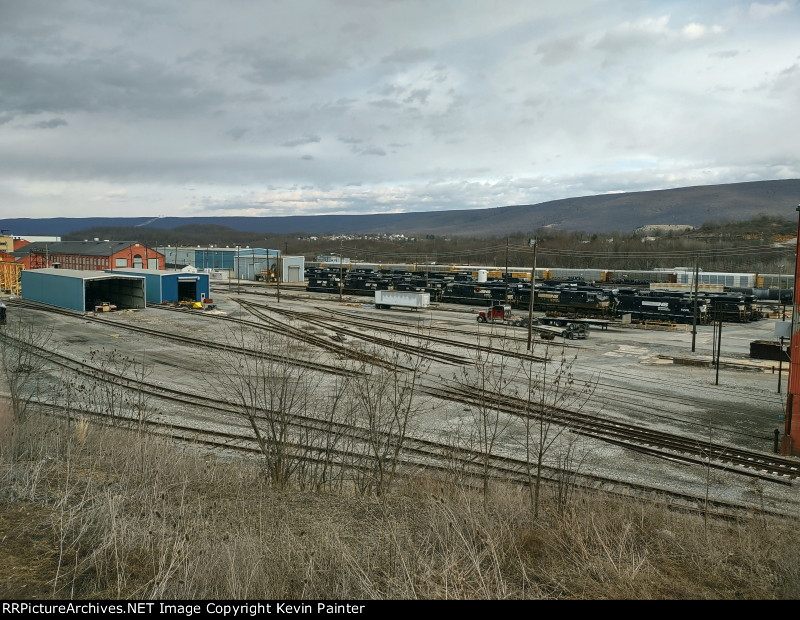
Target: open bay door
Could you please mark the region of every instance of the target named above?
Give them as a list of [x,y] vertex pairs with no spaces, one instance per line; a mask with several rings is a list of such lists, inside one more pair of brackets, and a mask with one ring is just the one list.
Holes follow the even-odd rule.
[[197,283],[199,279],[197,276],[178,276],[178,296],[179,300],[185,300],[198,301],[197,294]]

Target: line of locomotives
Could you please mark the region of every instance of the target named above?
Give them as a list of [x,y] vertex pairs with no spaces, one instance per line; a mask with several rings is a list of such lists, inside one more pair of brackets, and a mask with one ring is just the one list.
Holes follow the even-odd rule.
[[[479,306],[507,303],[517,308],[528,308],[531,286],[528,278],[510,277],[478,282],[472,273],[433,272],[425,273],[411,271],[356,269],[345,272],[336,269],[319,267],[306,269],[307,291],[333,293],[342,294],[372,296],[376,290],[393,290],[427,292],[431,295],[431,301]],[[692,323],[694,312],[694,294],[689,291],[661,291],[640,287],[617,287],[605,283],[601,285],[579,280],[537,280],[534,304],[536,310],[559,315],[580,317],[619,318],[628,313],[634,321],[657,320],[680,323]],[[792,304],[792,289],[731,288],[719,293],[699,292],[697,303],[698,322],[703,323],[719,320],[730,322],[749,322],[764,318],[764,302]]]

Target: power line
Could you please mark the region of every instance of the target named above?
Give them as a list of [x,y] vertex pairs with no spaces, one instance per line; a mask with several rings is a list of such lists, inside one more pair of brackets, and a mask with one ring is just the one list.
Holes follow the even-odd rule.
[[[539,254],[546,256],[565,256],[581,258],[605,258],[611,260],[616,259],[655,258],[718,258],[747,255],[752,256],[786,255],[795,253],[795,246],[777,246],[773,245],[749,246],[738,246],[710,248],[663,250],[592,250],[553,248],[547,248],[542,245],[538,249]],[[533,249],[527,245],[499,245],[459,249],[453,248],[446,251],[432,250],[405,252],[368,250],[371,256],[380,259],[400,260],[418,262],[421,253],[426,257],[434,255],[437,260],[462,257],[473,257],[508,251],[528,255],[533,253]],[[340,247],[340,251],[359,253],[367,250],[352,246]]]

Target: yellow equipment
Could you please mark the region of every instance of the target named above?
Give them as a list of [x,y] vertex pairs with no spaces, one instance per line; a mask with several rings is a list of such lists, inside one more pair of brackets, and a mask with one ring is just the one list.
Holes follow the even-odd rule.
[[7,291],[14,295],[21,295],[21,272],[24,266],[19,263],[4,261],[0,261],[0,291]]

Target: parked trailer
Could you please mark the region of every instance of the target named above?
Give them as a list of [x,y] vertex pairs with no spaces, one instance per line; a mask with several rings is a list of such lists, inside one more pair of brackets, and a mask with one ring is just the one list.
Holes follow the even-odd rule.
[[380,290],[375,290],[375,306],[379,309],[388,309],[393,306],[419,309],[428,307],[430,304],[430,294],[421,292]]

